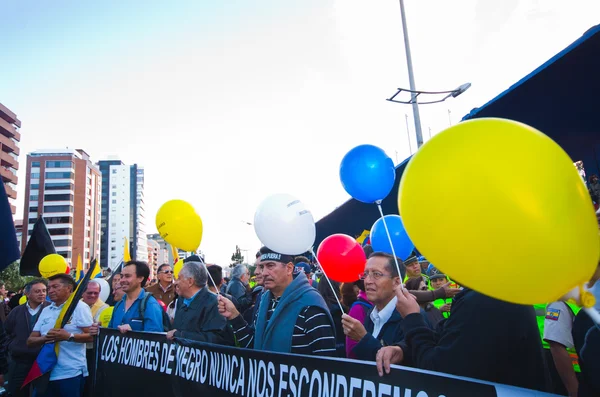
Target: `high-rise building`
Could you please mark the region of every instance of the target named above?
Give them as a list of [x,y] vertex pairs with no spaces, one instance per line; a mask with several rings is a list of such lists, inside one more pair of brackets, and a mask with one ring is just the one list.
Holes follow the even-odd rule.
[[143,261],[148,261],[148,249],[145,228],[146,228],[144,194],[144,169],[136,164],[129,166],[118,160],[104,160],[97,163],[102,174],[102,196],[101,200],[102,206],[101,221],[102,234],[100,259],[103,267],[109,267],[113,269],[120,263],[123,258],[125,238],[129,243],[129,251],[132,259]]
[[21,138],[19,131],[21,126],[21,122],[13,112],[0,103],[0,178],[5,185],[6,192],[9,198],[12,213],[15,214],[16,210],[16,199],[17,195],[16,188],[18,180],[17,175],[17,171],[19,166],[18,159],[20,151],[18,144]]
[[22,238],[22,250],[24,250],[35,222],[39,216],[43,216],[57,252],[66,258],[72,268],[76,265],[78,256],[81,256],[85,269],[93,258],[98,258],[100,253],[100,200],[101,178],[100,172],[90,159],[89,155],[83,150],[63,149],[65,150],[41,150],[31,153],[27,157],[25,200],[23,222],[23,232],[27,231],[27,238]]

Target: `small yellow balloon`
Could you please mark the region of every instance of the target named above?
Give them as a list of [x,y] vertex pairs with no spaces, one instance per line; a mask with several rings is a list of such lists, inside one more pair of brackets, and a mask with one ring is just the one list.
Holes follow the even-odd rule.
[[26,303],[27,301],[27,296],[23,295],[19,300],[19,305],[22,305]]
[[111,306],[103,310],[100,315],[99,318],[100,323],[102,327],[108,327],[109,324],[113,313],[114,307]]
[[49,254],[42,259],[39,264],[39,270],[42,277],[48,278],[57,274],[64,273],[68,269],[68,265],[64,257],[58,254]]
[[[461,123],[441,132],[421,147],[408,164],[401,181],[398,198],[400,214],[410,238],[424,255],[441,270],[459,283],[492,297],[520,304],[550,303],[589,279],[595,271],[600,254],[598,226],[589,194],[573,162],[560,146],[544,134],[524,124],[504,119],[479,119]],[[511,288],[517,279],[536,279],[523,288]]]
[[183,260],[180,260],[176,262],[173,268],[173,275],[175,279],[177,279],[179,273],[183,267]]
[[168,243],[176,247],[189,252],[196,251],[200,244],[202,238],[203,228],[202,220],[190,204],[182,200],[171,200],[162,205],[156,216],[156,227],[162,238]]

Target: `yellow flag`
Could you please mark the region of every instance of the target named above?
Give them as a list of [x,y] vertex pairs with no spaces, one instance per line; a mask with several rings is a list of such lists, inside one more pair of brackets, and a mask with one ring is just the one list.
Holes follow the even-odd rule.
[[82,263],[81,255],[78,255],[77,265],[76,266],[75,281],[78,283],[84,276],[83,264]]
[[91,275],[92,280],[93,278],[102,277],[102,273],[100,265],[98,261],[95,264],[94,269]]
[[175,246],[171,245],[170,246],[172,251],[173,259],[173,266],[179,259],[179,255],[178,250]]
[[131,261],[131,258],[129,250],[129,246],[127,238],[125,238],[124,243],[124,247],[123,260],[125,263]]

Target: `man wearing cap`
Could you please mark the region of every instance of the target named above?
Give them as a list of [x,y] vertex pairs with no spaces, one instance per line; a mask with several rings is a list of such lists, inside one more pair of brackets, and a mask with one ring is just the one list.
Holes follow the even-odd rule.
[[333,356],[337,350],[333,320],[321,295],[310,286],[304,273],[293,276],[294,268],[293,257],[275,252],[263,246],[258,266],[261,267],[265,291],[257,305],[257,317],[254,325],[249,325],[240,314],[231,301],[219,295],[219,311],[232,325],[238,342],[242,347],[286,353]]
[[416,256],[413,256],[404,261],[404,265],[406,270],[406,274],[403,280],[404,284],[410,278],[415,278],[422,277],[427,284],[429,278],[424,274],[423,274],[421,266],[419,260]]
[[310,285],[314,287],[312,277],[312,269],[307,258],[303,256],[299,256],[294,259],[294,267],[295,265],[294,275],[296,275],[301,272],[303,272],[306,276]]

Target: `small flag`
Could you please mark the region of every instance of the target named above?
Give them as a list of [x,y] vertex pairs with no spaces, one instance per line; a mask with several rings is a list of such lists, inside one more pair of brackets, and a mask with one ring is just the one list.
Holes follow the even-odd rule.
[[[21,258],[20,265],[20,276],[28,276],[41,277],[39,270],[39,262],[47,255],[56,253],[56,251],[45,223],[42,217],[40,216],[33,227],[32,233]],[[22,237],[25,238],[26,234]]]
[[131,260],[131,258],[129,250],[129,246],[127,238],[125,238],[124,245],[123,261],[126,262],[132,261]]
[[175,265],[179,260],[179,255],[178,250],[175,246],[171,245],[170,246],[172,251],[173,259],[173,265]]
[[83,279],[85,274],[83,269],[82,258],[81,260],[81,255],[78,255],[78,259],[76,267],[75,280],[78,283]]
[[92,279],[102,277],[102,273],[101,268],[98,262],[96,260],[91,276]]
[[0,257],[0,271],[6,268],[12,263],[20,258],[20,252],[11,210],[9,201],[5,190],[4,183],[0,182],[2,186],[0,189],[0,251],[2,254]]
[[[60,343],[47,343],[42,348],[28,374],[23,382],[22,389],[31,382],[35,381],[35,386],[41,394],[46,388],[50,378],[50,374],[57,362],[58,356],[60,352]],[[77,305],[80,301],[90,279],[93,271],[97,263],[95,258],[90,265],[89,269],[75,290],[64,304],[56,321],[54,328],[58,329],[63,328],[66,324],[70,320]]]

